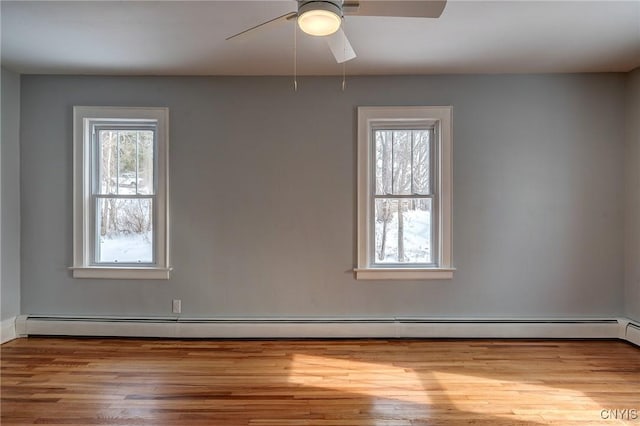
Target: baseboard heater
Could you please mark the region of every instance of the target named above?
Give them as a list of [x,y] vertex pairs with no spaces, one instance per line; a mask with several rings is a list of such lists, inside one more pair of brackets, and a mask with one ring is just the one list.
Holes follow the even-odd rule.
[[634,322],[629,322],[625,328],[625,340],[638,346],[640,346],[640,324],[632,323]]
[[[499,319],[475,318],[272,318],[182,318],[82,317],[29,315],[17,317],[15,324],[17,336],[41,335],[74,336],[188,338],[623,338],[630,333],[637,333],[640,342],[640,328],[618,319]],[[621,331],[623,323],[627,330]]]

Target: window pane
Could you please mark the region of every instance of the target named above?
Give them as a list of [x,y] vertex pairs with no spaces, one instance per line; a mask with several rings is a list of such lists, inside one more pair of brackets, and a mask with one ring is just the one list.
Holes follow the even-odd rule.
[[102,194],[113,194],[117,193],[117,166],[118,162],[117,145],[117,131],[103,130],[98,132],[98,175],[99,181],[97,191]]
[[417,130],[413,132],[413,194],[429,195],[431,191],[430,171],[430,141],[432,132],[428,130]]
[[376,154],[376,194],[381,195],[392,194],[392,147],[392,131],[374,131]]
[[118,145],[119,157],[118,194],[135,194],[137,187],[137,131],[119,130],[118,135],[119,147]]
[[375,245],[374,262],[379,264],[402,263],[400,264],[413,263],[429,264],[433,262],[432,249],[432,199],[399,199],[379,198],[375,200]]
[[412,160],[411,153],[411,137],[412,131],[408,130],[392,131],[393,161],[393,195],[407,195],[411,194],[411,185],[412,173],[411,164]]
[[123,195],[132,194],[150,195],[155,193],[154,160],[155,156],[154,149],[154,130],[137,130],[118,129],[114,130],[99,130],[98,149],[98,194],[119,194]]
[[154,131],[138,131],[138,177],[137,184],[138,194],[153,194],[154,192]]
[[96,245],[96,263],[153,263],[153,200],[149,198],[135,199],[98,198],[97,203],[97,214],[96,223],[99,241]]

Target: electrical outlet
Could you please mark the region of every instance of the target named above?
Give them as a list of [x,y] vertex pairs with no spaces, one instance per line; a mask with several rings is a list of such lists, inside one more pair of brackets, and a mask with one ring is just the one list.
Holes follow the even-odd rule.
[[174,299],[172,302],[172,311],[174,314],[178,314],[181,313],[181,300],[179,299]]

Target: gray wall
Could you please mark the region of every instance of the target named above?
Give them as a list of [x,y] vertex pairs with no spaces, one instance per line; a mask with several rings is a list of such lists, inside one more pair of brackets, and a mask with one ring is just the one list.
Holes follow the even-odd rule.
[[19,127],[20,119],[20,75],[1,69],[1,131],[0,156],[1,160],[0,171],[1,192],[0,197],[0,239],[1,243],[0,252],[0,319],[7,319],[20,314],[20,171],[19,167],[20,161]]
[[[22,207],[23,211],[22,310],[24,314],[171,315],[171,298],[183,299],[183,317],[270,316],[483,316],[532,317],[607,316],[623,314],[623,179],[625,74],[585,74],[573,75],[370,77],[349,78],[347,92],[340,92],[340,78],[301,78],[298,94],[291,91],[291,78],[271,78],[22,76]],[[351,271],[355,263],[356,105],[454,105],[454,263],[458,269],[452,281],[394,282],[354,281]],[[170,108],[171,213],[174,272],[170,281],[73,280],[67,268],[72,263],[72,105],[166,106]]]
[[625,315],[640,322],[640,67],[634,71],[628,74],[626,90],[626,118],[625,177],[625,197],[626,201],[625,214]]

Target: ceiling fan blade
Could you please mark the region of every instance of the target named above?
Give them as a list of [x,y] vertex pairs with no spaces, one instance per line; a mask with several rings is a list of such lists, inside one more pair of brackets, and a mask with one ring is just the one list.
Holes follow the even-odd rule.
[[235,38],[246,34],[252,31],[267,25],[282,21],[291,19],[297,16],[297,12],[290,12],[283,15],[277,17],[270,20],[254,26],[247,29],[231,36],[228,37],[224,40],[230,40]]
[[342,28],[340,28],[337,32],[327,37],[327,41],[332,52],[337,62],[342,63],[354,59],[356,55],[353,49]]
[[446,4],[446,0],[345,0],[343,7],[344,15],[369,16],[411,17],[437,18],[441,16]]

